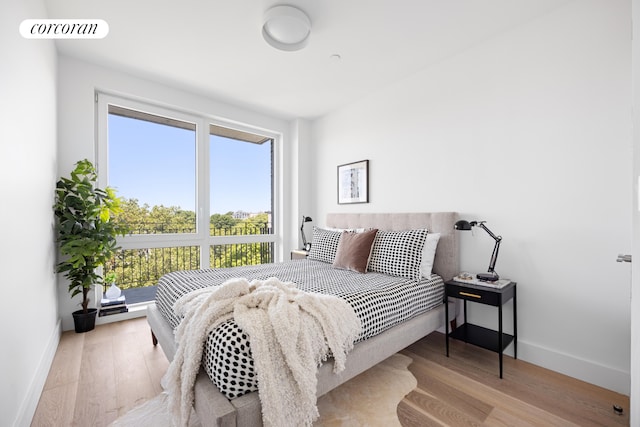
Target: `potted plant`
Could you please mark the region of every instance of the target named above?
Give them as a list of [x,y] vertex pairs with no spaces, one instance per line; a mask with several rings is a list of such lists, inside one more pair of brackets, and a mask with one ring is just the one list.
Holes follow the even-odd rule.
[[58,242],[62,259],[56,266],[56,272],[61,273],[69,280],[68,289],[72,297],[82,293],[81,310],[73,312],[75,332],[85,332],[94,329],[97,308],[89,308],[89,291],[96,285],[103,285],[104,281],[99,268],[112,258],[118,248],[116,240],[117,235],[124,235],[127,231],[126,225],[114,220],[114,216],[121,211],[120,200],[116,195],[115,190],[109,187],[103,189],[97,188],[97,173],[92,163],[85,159],[76,163],[75,168],[71,173],[69,178],[62,177],[56,185],[54,212],[57,219],[56,228]]

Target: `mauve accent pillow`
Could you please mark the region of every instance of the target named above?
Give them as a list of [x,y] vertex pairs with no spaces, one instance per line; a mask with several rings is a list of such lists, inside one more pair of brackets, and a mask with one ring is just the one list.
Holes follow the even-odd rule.
[[333,267],[341,269],[349,270],[361,273],[366,273],[373,242],[376,236],[378,229],[371,229],[366,231],[357,233],[345,231],[341,235],[333,264]]

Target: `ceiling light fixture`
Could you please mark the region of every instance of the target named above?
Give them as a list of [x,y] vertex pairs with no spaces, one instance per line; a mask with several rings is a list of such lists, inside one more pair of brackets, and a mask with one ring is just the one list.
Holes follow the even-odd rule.
[[287,51],[296,51],[301,49],[307,45],[309,39],[311,28],[311,22],[308,16],[301,10],[292,6],[283,5],[273,7],[265,12],[262,33],[263,37],[268,44],[277,49]]

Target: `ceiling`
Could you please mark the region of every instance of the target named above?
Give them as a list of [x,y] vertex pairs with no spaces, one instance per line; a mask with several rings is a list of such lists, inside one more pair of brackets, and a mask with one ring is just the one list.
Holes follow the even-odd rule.
[[[236,105],[284,118],[316,118],[363,97],[376,90],[565,4],[572,0],[295,0],[283,3],[272,0],[184,0],[180,2],[167,0],[44,0],[50,18],[104,19],[109,25],[109,34],[102,40],[55,40],[60,53]],[[310,40],[306,48],[295,52],[279,51],[268,45],[261,36],[262,16],[274,4],[292,4],[309,14],[312,24]],[[332,55],[341,55],[339,60],[332,59]]]

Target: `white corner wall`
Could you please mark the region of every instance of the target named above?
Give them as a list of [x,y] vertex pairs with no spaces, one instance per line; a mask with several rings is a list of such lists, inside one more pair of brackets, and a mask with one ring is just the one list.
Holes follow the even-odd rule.
[[[504,237],[496,269],[501,275],[518,281],[518,358],[621,392],[629,394],[630,346],[630,266],[616,263],[617,253],[631,253],[631,184],[632,162],[631,119],[631,9],[629,0],[580,0],[564,6],[544,16],[486,41],[312,123],[317,225],[328,212],[354,212],[457,211],[468,220],[486,220],[488,228]],[[370,204],[336,205],[336,165],[364,159],[370,159]],[[461,269],[473,272],[486,271],[493,242],[483,230],[461,234]],[[493,308],[475,305],[470,311],[471,321],[495,327],[498,317]]]
[[11,0],[0,5],[0,92],[2,99],[0,103],[0,186],[2,237],[0,268],[2,272],[2,294],[4,302],[0,315],[2,349],[3,353],[0,368],[0,426],[29,426],[34,413],[60,338],[60,325],[58,321],[54,264],[56,255],[53,230],[53,200],[56,178],[56,53],[54,43],[49,40],[28,40],[21,37],[18,30],[20,22],[24,19],[47,16],[41,0]]
[[[632,180],[632,198],[634,202],[632,207],[633,215],[633,228],[632,233],[633,237],[632,290],[631,315],[631,360],[640,361],[640,71],[640,0],[632,0],[633,41],[632,54],[632,65],[633,75],[632,79],[633,93],[633,120],[634,170]],[[630,426],[640,425],[640,366],[637,362],[631,364]]]
[[[314,175],[313,170],[314,164],[312,154],[312,143],[310,127],[310,122],[305,119],[297,119],[292,122],[292,128],[291,133],[294,139],[292,144],[291,157],[288,167],[284,168],[285,181],[289,181],[290,189],[288,196],[292,209],[290,226],[286,234],[292,236],[294,243],[293,248],[302,248],[302,241],[300,229],[302,216],[310,216],[313,211],[314,195],[310,190]],[[305,227],[305,236],[311,241],[311,227],[308,223]],[[289,259],[290,254],[285,254],[285,259]]]

